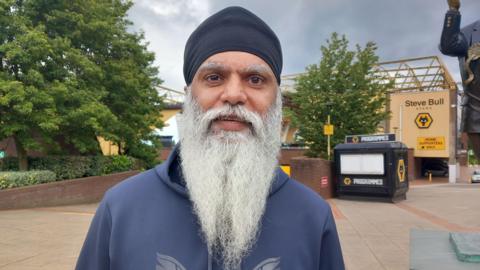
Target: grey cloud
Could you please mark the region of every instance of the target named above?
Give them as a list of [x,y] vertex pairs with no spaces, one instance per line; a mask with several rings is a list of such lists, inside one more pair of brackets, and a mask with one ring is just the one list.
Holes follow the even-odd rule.
[[149,50],[153,51],[156,55],[156,60],[155,64],[159,67],[160,78],[164,80],[164,85],[179,90],[183,88],[184,83],[182,74],[183,54],[183,49],[186,41],[191,31],[205,18],[209,15],[208,6],[203,5],[197,0],[183,0],[179,1],[167,0],[158,1],[156,0],[138,0],[134,5],[129,12],[129,19],[134,23],[133,28],[134,31],[144,31],[146,39],[149,43]]
[[[307,65],[318,62],[321,56],[319,48],[334,31],[346,35],[352,45],[357,43],[363,46],[369,40],[377,43],[380,60],[385,61],[441,54],[438,50],[438,46],[443,20],[447,7],[446,1],[440,0],[338,0],[268,1],[245,0],[247,1],[217,0],[205,1],[207,14],[197,14],[190,6],[191,1],[174,1],[179,5],[181,12],[170,16],[160,16],[146,6],[145,1],[142,5],[135,5],[130,12],[130,18],[138,27],[145,30],[147,38],[153,45],[166,42],[173,45],[162,48],[173,51],[167,53],[178,58],[177,63],[170,64],[173,58],[158,58],[165,54],[157,54],[157,61],[160,66],[165,65],[175,67],[182,61],[183,46],[190,33],[206,15],[211,14],[227,6],[240,5],[250,10],[266,21],[278,35],[281,41],[284,53],[284,74],[303,72]],[[461,9],[462,15],[462,26],[479,19],[480,0],[463,0]],[[178,88],[177,84],[183,81],[181,71],[177,75],[173,73],[161,74],[163,79],[167,74],[165,85]],[[451,57],[441,56],[456,79],[460,80],[457,60]],[[161,1],[152,1],[151,2],[161,8]],[[163,1],[169,6],[173,1]]]

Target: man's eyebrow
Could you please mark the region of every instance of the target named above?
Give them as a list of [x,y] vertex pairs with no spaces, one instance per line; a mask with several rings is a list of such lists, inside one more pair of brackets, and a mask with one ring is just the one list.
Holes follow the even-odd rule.
[[201,72],[215,70],[224,71],[229,69],[224,65],[220,63],[216,62],[207,62],[205,63],[204,63],[199,67],[197,72]]
[[242,72],[249,73],[268,74],[273,73],[270,68],[264,65],[258,64],[253,64],[255,65],[251,65],[243,69],[242,68]]
[[[224,64],[217,62],[206,62],[201,65],[198,69],[197,73],[200,73],[210,71],[229,71],[230,69],[229,67],[224,65]],[[273,73],[269,67],[261,64],[252,64],[240,70],[243,73],[254,73],[266,75],[272,75],[273,77]]]

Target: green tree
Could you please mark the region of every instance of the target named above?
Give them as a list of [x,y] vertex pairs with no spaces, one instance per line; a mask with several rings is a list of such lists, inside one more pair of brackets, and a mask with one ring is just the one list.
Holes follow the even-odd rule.
[[[144,153],[156,153],[159,139],[151,133],[153,128],[160,128],[162,124],[159,117],[162,101],[155,88],[162,81],[157,78],[158,71],[153,65],[154,55],[148,51],[142,33],[130,33],[126,30],[131,23],[127,19],[127,12],[132,5],[132,1],[58,0],[7,0],[0,3],[0,28],[7,31],[0,31],[0,83],[0,139],[11,136],[16,137],[16,144],[25,150],[39,148],[57,153],[99,153],[99,146],[96,137],[101,136],[118,144],[124,154],[131,154],[138,157],[150,159],[154,156]],[[38,137],[42,138],[42,144],[37,143]]]
[[378,62],[378,58],[375,54],[376,46],[373,42],[368,42],[364,48],[356,44],[356,50],[348,50],[349,43],[345,36],[340,36],[336,33],[333,33],[325,46],[321,46],[322,58],[320,63],[308,66],[306,72],[298,77],[296,81],[296,92],[290,96],[293,105],[289,113],[294,125],[299,128],[299,135],[309,147],[307,155],[313,157],[327,157],[327,136],[323,135],[323,127],[326,123],[329,113],[334,127],[334,134],[331,138],[332,146],[344,141],[345,135],[358,134],[367,134],[375,132],[380,122],[386,119],[390,114],[384,110],[386,103],[386,93],[391,85],[375,72],[374,65]]
[[53,133],[57,131],[61,122],[61,118],[56,110],[54,97],[57,90],[58,82],[45,80],[42,70],[49,60],[49,56],[53,50],[52,45],[41,26],[33,27],[26,18],[20,15],[22,11],[17,1],[1,1],[0,6],[0,128],[0,139],[12,136],[14,140],[19,158],[19,167],[24,171],[27,167],[26,150],[31,149],[37,149],[41,147],[38,140],[43,139],[47,144],[51,139]]

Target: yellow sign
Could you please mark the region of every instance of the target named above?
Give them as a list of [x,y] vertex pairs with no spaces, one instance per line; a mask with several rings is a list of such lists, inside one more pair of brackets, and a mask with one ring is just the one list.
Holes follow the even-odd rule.
[[330,125],[328,124],[326,125],[324,125],[324,135],[333,135],[334,133],[334,126],[330,124]]
[[[425,91],[415,92],[393,93],[390,96],[390,108],[392,115],[388,127],[387,133],[395,133],[397,138],[409,147],[414,149],[414,157],[447,158],[450,156],[450,147],[454,146],[452,138],[453,132],[450,128],[455,128],[451,121],[455,121],[456,114],[452,110],[450,106],[455,101],[451,100],[454,96],[450,90],[444,90],[442,91]],[[441,135],[444,139],[444,150],[437,150],[431,147],[417,147],[418,143],[418,137],[440,137]],[[406,166],[409,166],[406,157],[404,157]],[[405,181],[409,181],[407,175]]]
[[429,128],[433,121],[433,120],[430,114],[428,113],[419,113],[415,119],[415,122],[418,128],[423,129]]
[[397,173],[399,180],[399,182],[404,182],[405,180],[405,175],[406,171],[405,164],[403,159],[399,159],[398,162],[397,169]]
[[439,137],[417,137],[417,150],[445,150],[445,137],[441,136]]
[[349,177],[345,177],[347,178],[344,178],[344,184],[347,185],[351,185],[352,181]]

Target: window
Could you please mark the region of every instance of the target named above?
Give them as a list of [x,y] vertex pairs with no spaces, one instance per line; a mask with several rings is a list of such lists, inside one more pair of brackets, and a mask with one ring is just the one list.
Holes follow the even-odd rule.
[[340,160],[341,174],[346,174],[369,175],[384,175],[384,154],[340,154]]

